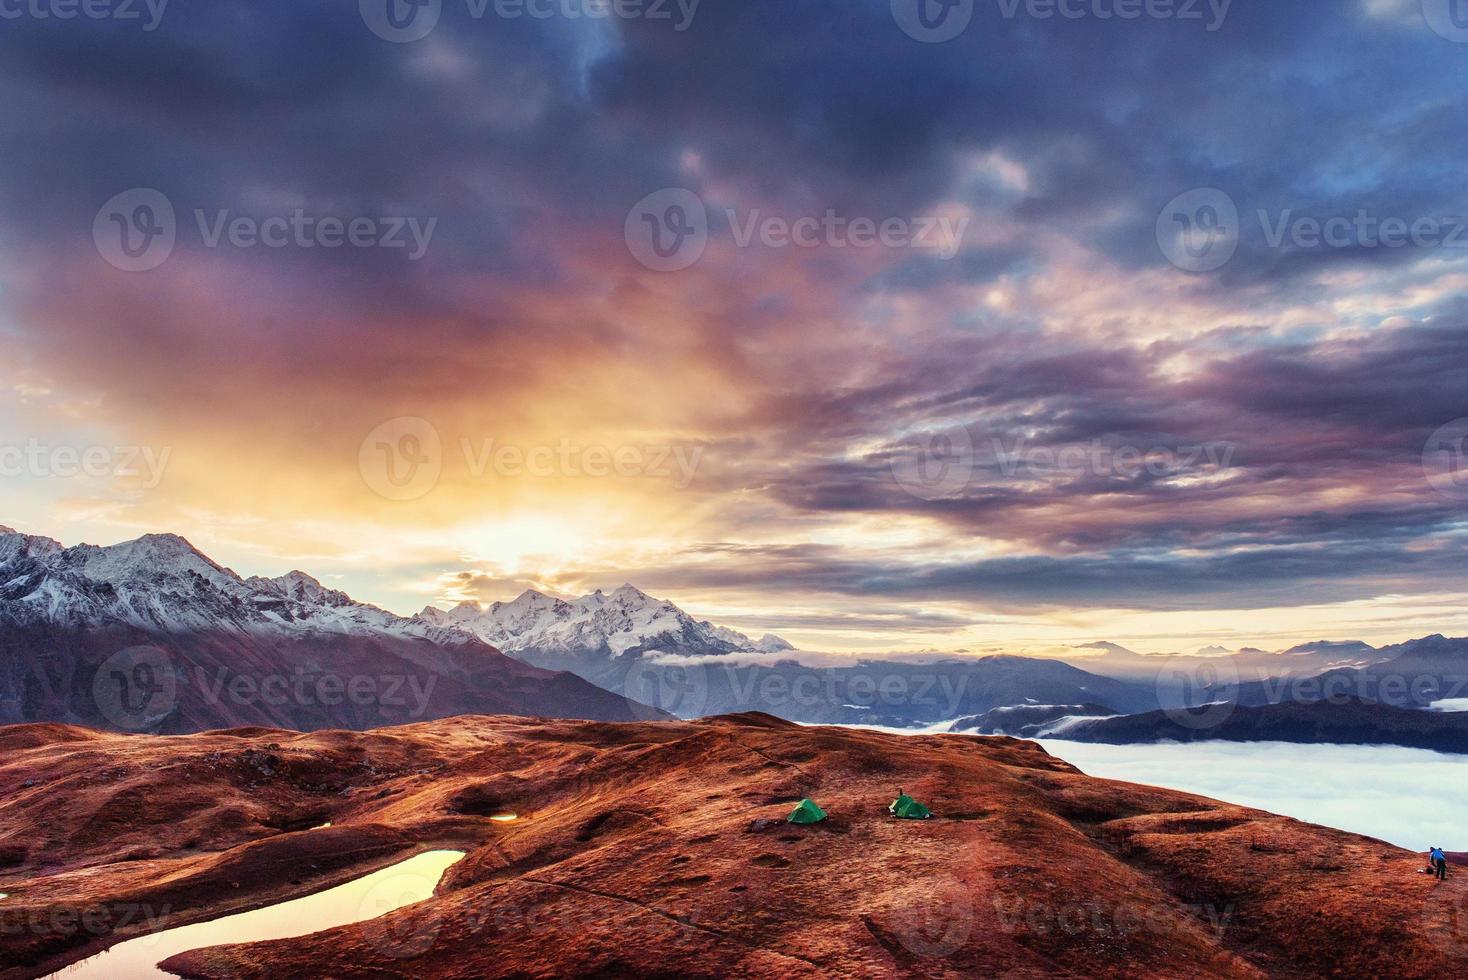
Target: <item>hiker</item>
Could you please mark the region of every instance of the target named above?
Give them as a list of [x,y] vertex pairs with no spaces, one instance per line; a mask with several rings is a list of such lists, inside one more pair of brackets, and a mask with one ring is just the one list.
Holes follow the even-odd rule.
[[1447,876],[1447,863],[1445,853],[1440,847],[1433,846],[1430,851],[1430,862],[1438,880],[1445,880]]

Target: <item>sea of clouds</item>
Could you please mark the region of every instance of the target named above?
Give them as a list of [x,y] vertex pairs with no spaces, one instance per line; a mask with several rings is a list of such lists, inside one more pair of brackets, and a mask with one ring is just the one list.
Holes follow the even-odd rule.
[[1450,850],[1468,850],[1468,826],[1461,817],[1468,812],[1468,757],[1402,747],[1313,745],[1272,742],[1116,745],[1040,740],[1045,750],[1093,776],[1165,787],[1269,811],[1374,837],[1412,850],[1423,851],[1435,844]]

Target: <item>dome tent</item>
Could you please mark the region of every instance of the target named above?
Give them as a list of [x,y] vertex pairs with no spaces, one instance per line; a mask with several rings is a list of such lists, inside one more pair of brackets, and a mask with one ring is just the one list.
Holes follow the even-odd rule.
[[813,824],[825,820],[827,816],[826,812],[811,800],[804,798],[786,820],[791,824]]
[[932,817],[931,811],[925,806],[899,790],[898,798],[889,807],[889,812],[894,816],[900,819],[928,819]]

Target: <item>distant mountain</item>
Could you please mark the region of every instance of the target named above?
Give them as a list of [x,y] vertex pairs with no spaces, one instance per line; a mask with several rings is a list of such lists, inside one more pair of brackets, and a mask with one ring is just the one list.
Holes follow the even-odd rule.
[[929,726],[1008,705],[1096,702],[1119,712],[1137,712],[1159,706],[1152,687],[1094,675],[1055,660],[1000,656],[919,662],[880,659],[818,664],[765,656],[689,658],[648,656],[595,661],[574,657],[555,661],[610,690],[685,718],[756,711],[807,724],[873,725],[900,728]]
[[1255,706],[1235,706],[1219,713],[1206,725],[1190,723],[1190,717],[1182,712],[1158,711],[1127,716],[1074,721],[1052,736],[1069,741],[1121,744],[1210,741],[1215,740],[1237,742],[1273,741],[1313,744],[1368,745],[1392,745],[1468,754],[1468,712],[1448,713],[1431,712],[1352,699],[1340,701],[1293,702]]
[[776,653],[795,649],[790,643],[770,633],[756,641],[735,630],[696,620],[670,601],[654,599],[628,583],[609,594],[600,591],[568,601],[529,589],[511,602],[496,602],[486,608],[469,601],[446,612],[430,606],[414,618],[429,627],[463,630],[528,662],[558,662],[567,657],[598,659],[639,656],[646,653],[703,656],[749,652]]
[[1468,698],[1468,639],[1434,635],[1375,650],[1371,663],[1361,666],[1336,668],[1322,672],[1298,670],[1239,684],[1229,699],[1254,706],[1293,701],[1347,700],[1353,699],[1405,708],[1426,708],[1439,701],[1455,701]]
[[56,541],[0,528],[0,722],[61,721],[113,729],[182,732],[246,725],[270,725],[300,729],[363,728],[469,713],[561,716],[606,720],[656,717],[658,713],[598,689],[575,676],[540,670],[505,656],[470,633],[396,615],[352,599],[300,571],[277,578],[244,578],[217,564],[175,534],[150,535],[112,547],[64,547]]
[[1063,658],[1067,662],[1086,670],[1115,678],[1151,681],[1165,695],[1171,690],[1195,685],[1213,676],[1223,683],[1243,683],[1281,676],[1307,676],[1335,669],[1361,668],[1391,658],[1390,650],[1379,650],[1359,641],[1334,642],[1320,641],[1274,652],[1248,647],[1233,651],[1214,645],[1189,654],[1141,654],[1114,643],[1096,642],[1075,648],[1084,651],[1101,651],[1099,655],[1085,653]]

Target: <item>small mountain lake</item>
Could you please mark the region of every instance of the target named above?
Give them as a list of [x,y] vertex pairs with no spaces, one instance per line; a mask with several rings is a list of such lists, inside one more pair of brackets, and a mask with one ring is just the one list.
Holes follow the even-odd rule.
[[290,938],[379,917],[431,897],[444,872],[464,856],[463,851],[430,851],[347,883],[308,896],[249,911],[131,939],[50,975],[46,980],[134,980],[176,977],[158,968],[156,964],[180,952],[212,946]]

